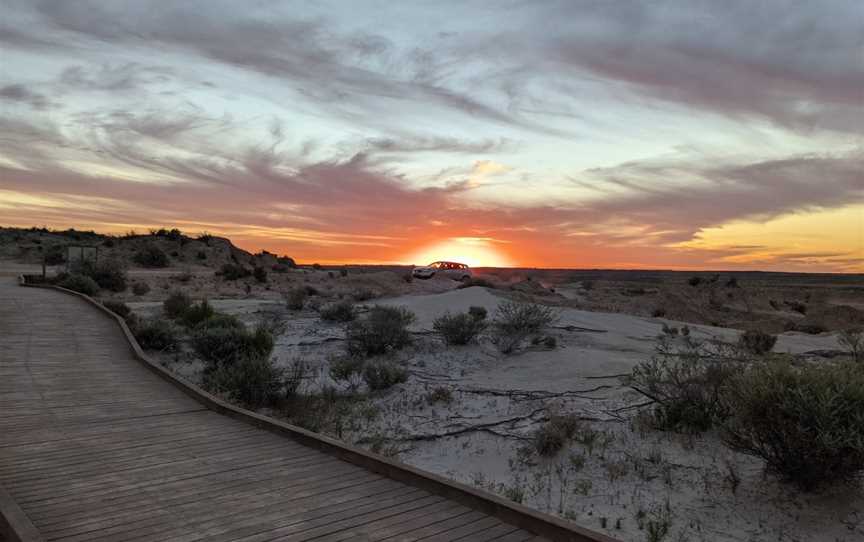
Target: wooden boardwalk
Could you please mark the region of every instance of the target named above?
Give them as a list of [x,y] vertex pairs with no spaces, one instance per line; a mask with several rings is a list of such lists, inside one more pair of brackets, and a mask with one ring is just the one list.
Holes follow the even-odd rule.
[[45,540],[226,541],[448,540],[501,541],[544,540],[532,534],[480,511],[413,485],[398,482],[294,441],[209,410],[153,373],[134,357],[118,325],[84,300],[52,290],[20,287],[12,279],[0,278],[0,484]]

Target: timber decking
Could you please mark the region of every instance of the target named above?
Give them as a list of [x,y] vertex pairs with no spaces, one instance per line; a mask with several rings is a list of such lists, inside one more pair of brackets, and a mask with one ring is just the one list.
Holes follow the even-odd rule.
[[544,540],[502,520],[416,486],[396,481],[285,437],[211,411],[159,377],[134,357],[119,325],[85,300],[47,289],[18,287],[12,280],[0,279],[0,488],[6,491],[45,540],[225,541],[374,540]]

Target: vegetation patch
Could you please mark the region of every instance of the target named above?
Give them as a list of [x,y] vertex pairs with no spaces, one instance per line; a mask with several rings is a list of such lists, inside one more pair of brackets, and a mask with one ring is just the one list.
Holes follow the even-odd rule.
[[370,356],[400,349],[412,342],[412,336],[407,328],[415,319],[415,315],[404,307],[381,306],[375,306],[370,311],[366,318],[356,320],[350,323],[347,332],[347,347],[349,354]]
[[64,288],[78,292],[89,296],[93,296],[98,292],[99,288],[98,284],[93,279],[88,276],[77,274],[70,274],[58,281],[58,285]]
[[775,360],[769,363],[755,365],[734,379],[728,388],[726,398],[727,410],[733,414],[724,427],[723,439],[732,449],[763,459],[769,469],[804,490],[813,490],[821,486],[839,482],[853,482],[864,472],[864,371],[860,365],[851,363],[823,366],[810,364],[795,366],[785,360]]
[[160,319],[149,319],[141,322],[134,326],[133,330],[133,334],[141,347],[146,350],[151,350],[166,351],[175,349],[178,343],[178,338],[174,326],[168,321]]
[[336,322],[346,322],[353,321],[356,317],[356,312],[353,303],[347,300],[344,300],[326,305],[319,310],[319,314],[322,320]]
[[363,372],[363,379],[370,390],[375,391],[388,389],[397,384],[407,381],[407,373],[403,368],[392,362],[381,360],[366,363]]
[[483,314],[475,311],[475,313],[445,314],[436,319],[433,323],[433,328],[436,333],[441,336],[445,343],[449,345],[465,345],[472,341],[481,333],[486,329],[487,325],[485,318],[485,309]]
[[163,303],[163,313],[168,317],[174,319],[181,318],[192,305],[192,300],[188,295],[180,291],[173,291]]
[[150,268],[163,268],[169,266],[169,257],[163,250],[153,243],[148,243],[137,252],[134,254],[133,259],[135,262],[143,267]]

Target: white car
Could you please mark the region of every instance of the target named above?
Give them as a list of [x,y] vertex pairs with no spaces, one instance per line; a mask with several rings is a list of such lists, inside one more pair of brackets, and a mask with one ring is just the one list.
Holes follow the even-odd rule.
[[463,281],[471,278],[472,273],[469,267],[465,264],[453,262],[439,261],[429,264],[428,266],[416,267],[412,270],[412,276],[419,279],[428,279],[436,275]]

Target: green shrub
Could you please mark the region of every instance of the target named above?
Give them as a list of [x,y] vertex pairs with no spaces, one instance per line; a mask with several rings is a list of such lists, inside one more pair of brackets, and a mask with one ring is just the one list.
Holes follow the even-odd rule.
[[328,321],[341,322],[348,322],[354,320],[356,317],[356,313],[353,305],[350,301],[345,300],[327,305],[321,308],[319,312],[321,319]]
[[266,270],[263,267],[257,266],[253,270],[253,275],[255,279],[258,283],[266,283],[268,279],[268,275]]
[[242,360],[255,359],[268,359],[274,346],[274,340],[272,335],[265,327],[259,326],[253,331],[232,327],[205,327],[199,330],[193,335],[191,343],[193,348],[198,355],[208,363],[205,372],[209,372],[222,366],[235,364]]
[[125,269],[120,263],[114,260],[104,260],[96,263],[88,263],[81,266],[81,273],[90,277],[98,284],[100,288],[116,292],[122,292],[126,290],[127,286],[127,278]]
[[272,403],[278,396],[283,386],[283,371],[274,366],[267,357],[239,358],[236,363],[228,364],[220,364],[211,371],[204,374],[204,385],[211,391],[227,395],[231,400],[251,408],[257,408]]
[[174,319],[182,317],[185,313],[192,305],[192,301],[190,297],[181,291],[173,291],[163,303],[163,312],[168,317]]
[[178,342],[175,330],[170,322],[162,319],[151,319],[140,323],[134,326],[133,333],[140,346],[146,350],[172,350],[177,346]]
[[735,380],[727,395],[728,408],[734,414],[724,427],[723,439],[732,449],[763,459],[771,471],[804,490],[812,490],[822,485],[855,480],[864,470],[864,370],[856,364],[848,363],[827,366],[817,365],[794,366],[787,361],[774,361],[754,366]]
[[301,287],[290,289],[286,296],[286,302],[289,310],[302,310],[308,295],[307,290]]
[[215,311],[206,299],[202,299],[198,304],[194,304],[187,307],[180,317],[185,325],[189,327],[197,326],[212,318],[215,314]]
[[137,282],[133,284],[132,289],[133,294],[137,296],[142,296],[149,293],[150,289],[149,285],[144,282]]
[[752,354],[761,356],[770,352],[773,348],[777,340],[777,336],[768,334],[758,330],[748,330],[739,336],[739,345],[747,352]]
[[407,381],[407,372],[401,367],[392,362],[384,361],[373,361],[365,364],[363,371],[363,379],[371,391],[375,391],[387,389],[399,383]]
[[468,313],[462,313],[453,315],[446,313],[433,321],[433,327],[434,331],[441,336],[445,343],[449,345],[463,345],[467,344],[473,340],[486,328],[486,324],[485,320],[477,318]]
[[111,300],[106,300],[101,304],[122,318],[126,318],[131,313],[131,309],[125,303],[121,301]]
[[537,333],[556,319],[557,315],[554,309],[542,305],[505,302],[498,306],[493,324],[494,328],[493,340],[501,352],[509,353],[516,349],[528,335]]
[[169,266],[169,257],[164,251],[154,244],[148,243],[132,256],[134,261],[143,267],[152,268],[163,268]]
[[59,281],[58,285],[64,288],[71,290],[90,296],[95,295],[99,289],[98,284],[91,278],[87,276],[76,274],[71,274]]
[[415,315],[403,307],[381,306],[374,306],[365,319],[355,321],[349,324],[347,335],[347,344],[348,352],[353,355],[376,355],[399,349],[411,343],[412,338],[407,326],[415,320]]
[[549,420],[535,431],[533,437],[533,443],[535,451],[540,455],[546,457],[550,457],[555,455],[573,438],[580,426],[580,420],[574,415],[551,415]]
[[628,382],[632,388],[654,401],[652,414],[655,425],[661,429],[691,433],[706,431],[729,417],[729,406],[723,399],[732,379],[744,369],[741,362],[729,358],[722,345],[693,343],[688,340],[685,347],[677,350],[672,348],[667,339],[661,337],[658,342],[657,351],[650,359],[637,365]]

